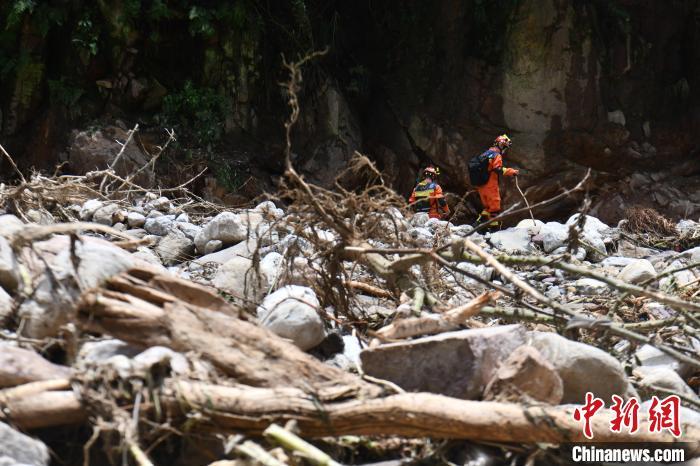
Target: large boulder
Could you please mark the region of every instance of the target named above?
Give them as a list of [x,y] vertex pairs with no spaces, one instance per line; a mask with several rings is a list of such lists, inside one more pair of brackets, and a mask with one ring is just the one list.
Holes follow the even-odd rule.
[[645,259],[638,259],[624,267],[624,269],[619,274],[618,278],[626,283],[635,284],[643,283],[656,277],[656,272],[651,262]]
[[5,387],[9,387],[36,381],[66,378],[70,376],[70,368],[57,365],[48,361],[35,352],[13,346],[8,343],[0,343],[0,388]]
[[212,283],[216,288],[229,294],[239,302],[251,301],[255,303],[259,302],[262,298],[267,290],[269,283],[266,276],[256,270],[252,260],[248,258],[240,256],[236,256],[231,259],[221,266],[214,277]]
[[[72,132],[68,150],[68,158],[71,170],[74,174],[83,175],[89,172],[108,168],[115,160],[128,136],[127,130],[114,126],[109,126],[100,130],[94,131],[89,130]],[[150,157],[141,150],[139,145],[132,139],[128,145],[123,148],[123,152],[119,160],[114,167],[117,174],[123,177],[129,176],[148,164]],[[133,180],[138,184],[148,188],[154,184],[155,176],[151,169],[145,169]]]
[[534,331],[528,335],[529,343],[535,348],[553,365],[563,382],[563,392],[562,403],[569,403],[582,404],[588,391],[603,399],[608,400],[615,394],[627,399],[635,394],[620,363],[614,358],[604,351],[589,345],[569,340],[555,333],[541,332]]
[[561,402],[563,395],[563,383],[552,364],[548,361],[532,346],[524,345],[519,347],[504,361],[488,384],[484,392],[484,399],[488,400],[509,401],[524,401],[529,402],[533,400],[555,405]]
[[40,441],[30,437],[13,429],[5,423],[0,422],[0,464],[16,466],[48,466],[50,458],[48,448]]
[[[90,237],[81,237],[72,250],[70,237],[59,235],[33,245],[33,250],[42,257],[29,264],[35,283],[33,293],[20,306],[18,312],[19,317],[25,320],[24,335],[33,338],[44,338],[55,334],[61,326],[70,320],[77,300],[82,291],[96,287],[112,276],[136,266],[151,268],[152,266],[135,258],[128,252],[104,240]],[[51,275],[46,272],[47,265],[51,270]]]
[[276,334],[292,341],[303,350],[309,350],[323,341],[325,334],[323,322],[319,315],[317,310],[320,304],[314,292],[310,288],[293,285],[289,285],[281,288],[267,297],[257,309],[259,323]]
[[391,381],[407,391],[436,393],[463,399],[478,399],[498,368],[501,361],[505,360],[515,349],[525,343],[525,329],[518,325],[501,326],[448,332],[433,336],[368,348],[361,352],[362,369],[367,375]]

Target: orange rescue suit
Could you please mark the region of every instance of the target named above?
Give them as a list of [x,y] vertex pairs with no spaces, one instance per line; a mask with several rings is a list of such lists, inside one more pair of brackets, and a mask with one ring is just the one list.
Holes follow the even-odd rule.
[[414,206],[416,212],[427,212],[430,218],[441,218],[449,214],[450,210],[444,197],[441,187],[433,181],[423,180],[415,187],[409,199],[409,203]]
[[515,169],[503,167],[503,163],[501,149],[497,147],[492,147],[488,150],[493,152],[488,164],[489,177],[487,182],[483,185],[477,187],[483,207],[482,215],[488,217],[492,217],[499,213],[501,209],[501,200],[499,186],[499,175],[514,176],[519,172]]

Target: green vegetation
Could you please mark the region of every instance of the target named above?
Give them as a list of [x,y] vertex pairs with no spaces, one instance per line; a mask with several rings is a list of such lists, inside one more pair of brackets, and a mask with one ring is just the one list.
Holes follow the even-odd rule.
[[220,140],[223,134],[226,111],[225,100],[211,88],[196,88],[191,81],[187,81],[182,89],[165,97],[163,104],[163,110],[159,118],[163,124],[175,126],[180,132],[191,135],[195,143],[203,147],[209,147]]

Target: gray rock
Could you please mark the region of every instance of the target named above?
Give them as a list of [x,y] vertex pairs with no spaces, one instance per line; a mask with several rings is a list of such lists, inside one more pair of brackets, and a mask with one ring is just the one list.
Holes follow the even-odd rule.
[[136,212],[131,211],[127,216],[127,222],[130,228],[140,228],[144,226],[146,221],[146,217],[143,214]]
[[[688,259],[692,262],[700,262],[700,246],[699,246],[689,249],[688,249],[679,254],[679,257],[682,258]],[[2,217],[0,217],[0,222],[2,221]],[[0,235],[2,234],[0,231]]]
[[652,279],[656,277],[656,273],[652,263],[645,259],[638,259],[624,267],[618,276],[619,279],[630,284],[638,284]]
[[164,237],[161,240],[155,248],[156,252],[162,260],[164,265],[168,266],[180,263],[191,258],[194,253],[194,242],[181,231],[177,229],[173,229]]
[[231,212],[222,212],[205,225],[201,232],[196,236],[195,241],[197,251],[204,252],[205,247],[208,242],[214,240],[220,240],[225,245],[230,245],[238,243],[244,240],[248,237],[248,226],[240,215],[235,214]]
[[8,238],[18,231],[24,227],[24,223],[20,219],[13,215],[7,214],[5,215],[0,215],[0,237]]
[[623,268],[631,264],[636,263],[638,259],[634,258],[626,257],[611,256],[604,259],[600,264],[604,267],[610,267]]
[[530,332],[528,336],[531,345],[535,348],[553,365],[563,382],[563,392],[562,403],[583,403],[586,392],[591,392],[605,400],[609,400],[614,393],[625,398],[636,395],[620,363],[606,352],[589,345],[569,340],[555,333],[537,332]]
[[609,291],[608,286],[603,282],[595,279],[589,278],[583,278],[575,281],[573,284],[579,291],[581,293],[587,295],[596,295],[603,294]]
[[8,241],[4,237],[0,236],[0,287],[5,288],[5,290],[12,292],[17,288],[19,282],[18,267],[14,253]]
[[147,211],[156,210],[162,212],[168,212],[172,209],[172,205],[170,201],[167,197],[161,197],[150,201],[145,204],[144,209]]
[[184,233],[186,237],[193,241],[202,229],[203,228],[188,222],[176,221],[175,223],[175,227]]
[[107,204],[100,208],[95,211],[92,218],[93,222],[98,223],[103,225],[112,226],[114,223],[114,218],[115,214],[119,211],[119,206],[116,204]]
[[633,374],[639,378],[639,384],[645,389],[650,389],[650,394],[654,394],[652,387],[657,387],[675,392],[697,401],[700,401],[700,398],[671,367],[664,366],[641,366],[634,369]]
[[48,448],[40,441],[30,437],[13,429],[5,423],[0,422],[0,458],[12,459],[13,463],[5,463],[15,465],[48,466],[50,458]]
[[532,346],[524,345],[516,348],[513,352],[500,366],[486,387],[484,394],[484,400],[511,401],[521,401],[530,402],[534,400],[557,406],[561,402],[563,395],[563,382],[552,364],[547,360]]
[[161,236],[165,236],[173,229],[174,223],[174,217],[167,215],[162,215],[162,216],[151,218],[147,218],[144,225],[144,229],[149,233],[155,235]]
[[442,333],[438,335],[368,348],[361,352],[362,369],[368,375],[391,381],[408,391],[420,392],[425,391],[465,399],[476,399],[480,397],[486,385],[494,375],[501,361],[505,360],[515,349],[525,343],[525,329],[518,325],[509,325]]
[[14,303],[12,297],[0,286],[0,328],[4,328],[13,316],[14,312]]
[[70,376],[70,368],[54,364],[48,361],[38,354],[32,351],[16,347],[4,342],[0,344],[0,387],[8,387],[36,381],[66,378]]
[[430,218],[428,214],[424,212],[419,212],[414,214],[410,221],[410,224],[414,227],[421,227],[425,225],[428,221]]
[[416,227],[408,230],[407,233],[417,246],[422,247],[430,247],[433,245],[434,239],[433,233],[427,228],[423,227]]
[[176,222],[191,223],[190,220],[190,219],[187,213],[180,213],[176,218]]
[[325,331],[323,322],[317,312],[320,304],[314,292],[310,288],[293,285],[287,285],[267,296],[257,310],[259,323],[281,337],[291,340],[302,350],[308,350],[319,344],[325,338]]
[[148,233],[143,229],[138,228],[136,229],[129,229],[125,231],[126,234],[137,239],[140,239],[145,237]]
[[223,242],[219,240],[212,240],[206,243],[204,250],[204,254],[207,255],[212,254],[220,250],[223,246]]
[[157,218],[165,215],[165,214],[157,210],[150,210],[146,216],[147,219]]
[[489,239],[492,246],[500,250],[508,253],[523,254],[529,253],[534,250],[530,242],[530,235],[527,229],[510,228],[493,233]]
[[88,221],[92,220],[93,216],[97,210],[103,207],[104,203],[98,200],[94,199],[90,199],[84,203],[80,211],[79,215],[80,219],[84,221]]
[[132,256],[138,259],[158,267],[161,267],[163,264],[160,257],[152,250],[144,246],[139,246],[136,251],[132,253]]

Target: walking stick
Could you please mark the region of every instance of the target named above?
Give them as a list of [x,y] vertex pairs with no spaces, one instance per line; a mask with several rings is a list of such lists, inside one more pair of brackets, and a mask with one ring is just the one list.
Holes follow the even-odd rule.
[[530,207],[530,205],[525,195],[519,186],[518,179],[517,175],[513,178],[515,178],[515,183],[516,187],[523,199],[529,211],[531,218],[533,222],[533,226],[535,226],[535,220],[534,216]]

